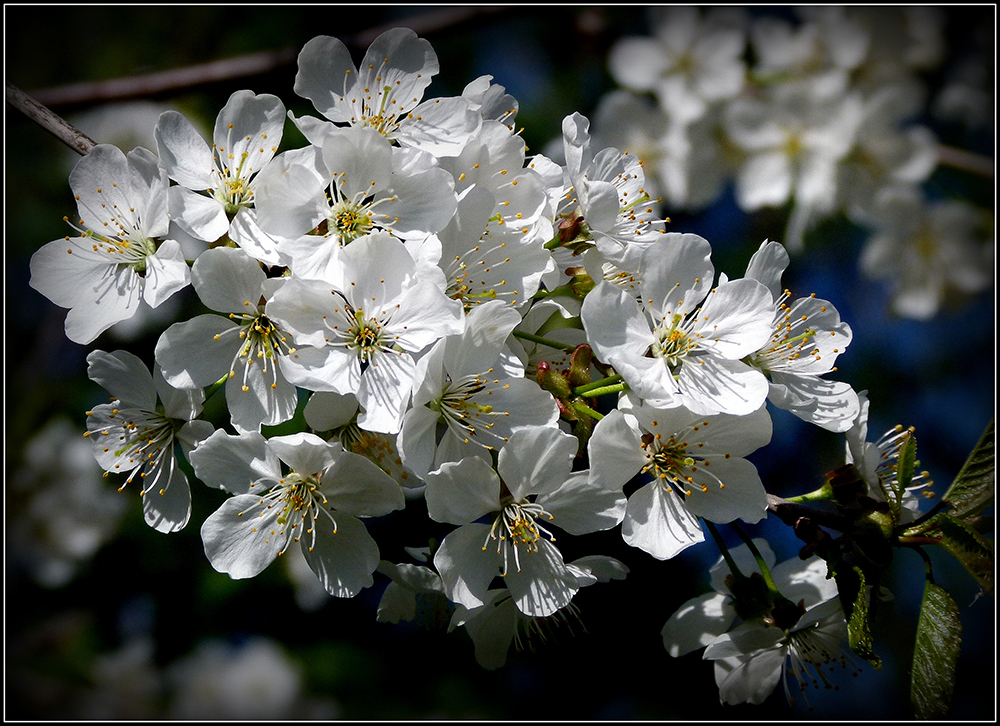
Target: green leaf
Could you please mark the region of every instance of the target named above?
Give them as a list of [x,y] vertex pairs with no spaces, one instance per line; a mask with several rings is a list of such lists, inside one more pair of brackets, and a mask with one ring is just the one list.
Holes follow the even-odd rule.
[[993,502],[994,496],[995,477],[994,436],[994,421],[991,420],[977,445],[973,450],[954,481],[942,499],[952,504],[951,516],[961,519],[979,513]]
[[994,556],[992,542],[984,537],[966,522],[947,515],[940,515],[932,520],[936,526],[933,533],[939,535],[938,544],[958,560],[990,595],[994,595]]
[[[857,578],[857,590],[848,620],[848,641],[852,651],[872,665],[876,670],[882,668],[881,658],[875,654],[872,648],[872,639],[869,619],[868,596],[864,573],[858,566],[851,566]],[[838,586],[840,582],[838,577]]]
[[952,699],[955,668],[961,644],[961,624],[958,607],[945,589],[928,580],[926,583],[916,636],[912,669],[911,692],[911,702],[916,717],[922,719],[943,718],[947,713]]

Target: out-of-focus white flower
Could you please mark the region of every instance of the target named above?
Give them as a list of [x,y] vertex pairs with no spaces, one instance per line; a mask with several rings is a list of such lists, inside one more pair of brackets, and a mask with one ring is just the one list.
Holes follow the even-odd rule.
[[[154,149],[156,145],[154,130],[161,114],[171,109],[168,104],[145,100],[113,103],[99,106],[67,116],[66,119],[73,127],[78,129],[97,142],[114,145],[127,154],[135,148]],[[65,151],[67,175],[80,159],[79,155],[67,148]],[[195,121],[195,127],[202,131],[199,122]]]
[[861,222],[882,188],[895,184],[917,185],[926,181],[937,166],[939,158],[938,143],[932,131],[924,125],[906,123],[918,115],[924,107],[925,92],[918,83],[902,81],[882,86],[867,96],[864,101],[853,147],[841,161],[839,169],[838,190],[841,205],[849,215]]
[[[237,646],[216,640],[206,641],[191,655],[171,665],[167,673],[171,689],[169,714],[172,719],[197,721],[220,720],[248,721],[298,719],[319,715],[311,712],[304,691],[303,666],[287,654],[282,647],[272,640],[257,636]],[[325,718],[336,718],[340,709],[332,702],[326,702]]]
[[72,579],[80,566],[91,558],[101,546],[115,536],[126,506],[125,500],[105,484],[92,452],[92,447],[66,418],[58,418],[50,421],[25,444],[22,468],[8,478],[7,525],[8,564],[22,566],[36,582],[47,587],[60,587]]
[[82,719],[97,721],[128,720],[147,720],[161,717],[161,699],[164,688],[163,676],[154,660],[154,642],[149,637],[138,637],[128,642],[117,651],[99,654],[89,673],[94,685],[82,697],[75,716]]
[[855,82],[858,87],[868,90],[917,72],[930,70],[939,65],[945,56],[946,46],[944,29],[947,23],[942,8],[926,6],[907,7],[901,6],[854,6],[847,9],[848,16],[863,27],[876,41],[869,44],[867,56],[862,64],[856,69]]
[[682,123],[694,121],[705,115],[711,103],[734,97],[743,89],[746,67],[742,57],[746,43],[745,14],[737,8],[715,8],[703,14],[700,8],[684,6],[671,6],[657,9],[653,18],[655,38],[628,37],[621,40],[612,48],[609,59],[611,73],[620,85],[638,91],[651,91],[655,93],[663,110]]
[[783,19],[767,16],[755,19],[751,25],[750,35],[756,59],[752,74],[762,83],[782,83],[823,76],[824,82],[834,84],[843,90],[849,83],[849,74],[863,62],[867,54],[871,38],[865,27],[839,7],[803,8],[804,21],[795,26]]
[[763,98],[740,97],[726,108],[725,126],[731,140],[747,153],[736,177],[736,198],[741,208],[749,212],[767,206],[781,206],[793,198],[796,204],[817,212],[832,211],[837,197],[837,163],[850,151],[861,116],[861,99],[857,95],[845,94],[821,81],[810,80],[776,86]]
[[863,272],[870,277],[888,278],[892,293],[892,309],[900,316],[922,320],[931,318],[938,312],[948,292],[971,293],[981,292],[993,283],[992,247],[995,239],[994,223],[983,210],[963,201],[928,202],[918,188],[894,186],[881,190],[867,220],[875,228],[862,253],[860,263]]

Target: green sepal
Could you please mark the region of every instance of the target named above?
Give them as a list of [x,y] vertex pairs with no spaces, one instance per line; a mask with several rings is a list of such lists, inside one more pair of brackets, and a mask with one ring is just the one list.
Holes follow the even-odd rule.
[[961,623],[959,610],[955,602],[945,589],[928,580],[925,586],[915,642],[912,668],[910,697],[915,716],[920,719],[937,719],[945,717],[951,704],[956,666],[961,644]]
[[895,490],[892,497],[886,496],[892,510],[894,521],[899,522],[903,495],[912,482],[916,459],[916,440],[912,432],[907,438],[900,450],[897,462],[896,481]]

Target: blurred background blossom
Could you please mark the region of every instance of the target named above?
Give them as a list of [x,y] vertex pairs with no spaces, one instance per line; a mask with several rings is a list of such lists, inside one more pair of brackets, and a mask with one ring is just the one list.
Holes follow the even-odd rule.
[[[838,378],[870,393],[872,432],[899,423],[916,426],[920,459],[944,492],[995,411],[995,8],[989,6],[768,8],[505,7],[501,8],[343,7],[209,7],[5,6],[6,78],[26,92],[169,70],[270,51],[275,62],[252,75],[106,103],[95,96],[52,106],[99,142],[147,146],[160,110],[172,108],[208,129],[233,90],[278,95],[298,117],[312,108],[292,92],[297,49],[318,33],[350,39],[357,59],[372,37],[363,31],[408,23],[432,43],[443,68],[426,95],[454,95],[485,73],[519,101],[518,124],[531,154],[549,150],[565,116],[577,110],[591,120],[595,148],[613,145],[642,159],[671,231],[695,232],[710,240],[717,269],[738,277],[764,238],[798,249],[782,281],[798,296],[813,293],[832,302],[856,334],[849,351],[838,359]],[[631,570],[627,580],[584,590],[575,602],[587,632],[555,632],[536,652],[510,653],[507,666],[491,673],[476,666],[473,644],[462,628],[453,633],[375,622],[387,576],[352,600],[335,600],[311,589],[294,560],[251,581],[234,581],[210,569],[197,528],[225,496],[196,482],[191,526],[167,537],[145,527],[136,493],[102,477],[83,436],[85,412],[107,397],[86,375],[86,348],[65,340],[64,313],[28,287],[28,258],[40,246],[67,233],[61,217],[73,213],[66,150],[8,106],[5,128],[6,407],[5,413],[7,717],[17,719],[473,718],[782,720],[805,717],[805,705],[774,697],[762,706],[720,707],[710,665],[695,655],[671,660],[658,637],[664,621],[684,601],[705,591],[717,550],[704,544],[664,564],[635,556],[617,532],[589,534],[566,559],[600,550],[625,562]],[[881,605],[874,637],[886,666],[810,698],[816,716],[833,719],[891,719],[908,712],[909,660],[923,580],[923,564],[903,553],[889,585],[896,598]],[[958,667],[953,718],[984,719],[995,702],[995,607],[962,570],[933,552],[936,576],[961,607],[966,637]],[[844,460],[844,439],[773,410],[774,441],[752,457],[769,492],[788,495],[813,489]],[[411,510],[370,522],[385,559],[406,561],[405,549],[426,546],[422,513]],[[96,342],[105,349],[127,348],[149,362],[162,321],[139,315]],[[788,529],[767,520],[754,528],[786,560],[801,544]],[[553,686],[586,690],[588,697],[569,703],[553,698]],[[198,307],[186,292],[165,313],[186,315]],[[306,144],[290,121],[282,149]],[[78,36],[86,27],[87,43],[52,41]]]

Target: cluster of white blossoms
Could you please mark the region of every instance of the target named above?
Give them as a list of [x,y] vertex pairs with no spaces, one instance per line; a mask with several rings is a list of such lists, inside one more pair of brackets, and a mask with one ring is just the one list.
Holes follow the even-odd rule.
[[946,85],[939,99],[930,99],[922,73],[939,70],[945,56],[944,19],[940,7],[803,7],[787,18],[735,8],[667,7],[650,11],[651,36],[622,38],[610,51],[610,71],[621,88],[605,97],[595,115],[595,134],[604,143],[629,147],[646,165],[648,192],[662,196],[671,211],[700,210],[716,200],[729,182],[734,185],[736,203],[747,213],[767,207],[791,209],[784,241],[791,251],[802,250],[805,234],[820,221],[842,214],[871,233],[860,268],[868,276],[890,278],[894,313],[922,320],[937,314],[946,292],[977,293],[990,287],[995,230],[988,212],[964,201],[939,202],[926,199],[925,185],[946,154],[924,120],[963,87]]
[[[598,553],[566,562],[560,540],[620,527],[625,542],[663,561],[704,540],[701,523],[757,522],[767,515],[768,496],[749,455],[771,441],[767,401],[833,433],[851,430],[863,409],[851,386],[828,376],[853,335],[831,303],[780,287],[788,256],[780,243],[764,241],[741,279],[716,274],[707,239],[666,230],[637,157],[614,148],[595,149],[586,118],[574,113],[563,121],[563,164],[527,151],[513,124],[518,104],[487,76],[472,81],[459,98],[423,98],[439,63],[429,43],[403,28],[377,38],[358,67],[340,40],[319,36],[301,50],[295,88],[324,118],[290,117],[309,142],[302,148],[280,151],[286,109],[276,96],[235,92],[218,116],[209,144],[179,112],[163,112],[155,129],[156,153],[98,145],[69,176],[81,219],[73,234],[42,247],[31,260],[31,286],[68,311],[66,334],[87,345],[109,327],[191,285],[205,312],[163,330],[150,366],[128,352],[91,351],[89,375],[113,397],[89,413],[88,431],[99,464],[141,491],[146,522],[161,532],[176,532],[190,519],[192,491],[180,459],[186,456],[199,480],[232,496],[199,526],[210,564],[233,578],[251,578],[296,547],[327,593],[347,598],[374,584],[376,571],[391,578],[378,618],[395,622],[416,616],[418,599],[451,603],[452,627],[466,626],[485,667],[501,666],[509,647],[553,619],[567,619],[579,588],[626,576],[626,565]],[[366,523],[421,499],[441,541],[410,542],[418,563],[387,561]],[[705,108],[739,89],[739,82],[664,82],[669,97],[701,95]],[[735,632],[709,646],[730,685],[747,676]],[[725,24],[703,46],[713,63],[738,46]],[[229,420],[205,421],[203,403],[224,391]],[[203,242],[196,259],[184,260],[176,230]],[[758,170],[778,168],[759,128]],[[761,691],[726,685],[724,700],[757,700]],[[785,629],[773,640],[782,655],[805,637]],[[741,120],[772,115],[747,107]]]

